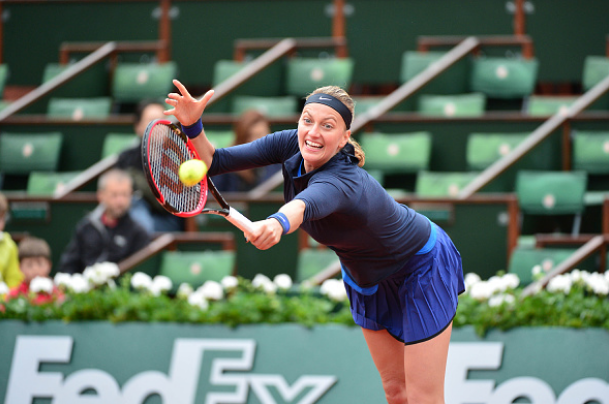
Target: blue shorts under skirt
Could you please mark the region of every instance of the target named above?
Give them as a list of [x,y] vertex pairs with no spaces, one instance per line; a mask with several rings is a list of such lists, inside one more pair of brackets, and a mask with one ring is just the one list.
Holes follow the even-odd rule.
[[365,329],[376,330],[385,329],[396,339],[408,345],[426,341],[436,336],[446,329],[455,315],[458,302],[458,295],[464,292],[463,272],[460,254],[446,233],[438,225],[432,224],[438,233],[434,247],[428,253],[413,256],[399,272],[380,282],[374,293],[364,294],[354,289],[348,282],[344,282],[350,302],[351,312],[356,323]]

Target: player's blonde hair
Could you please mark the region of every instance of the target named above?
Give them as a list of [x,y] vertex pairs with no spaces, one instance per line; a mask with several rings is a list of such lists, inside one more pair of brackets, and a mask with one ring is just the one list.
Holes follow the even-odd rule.
[[[326,86],[317,89],[307,96],[307,100],[311,96],[315,94],[326,94],[331,96],[337,99],[343,103],[349,110],[351,112],[352,118],[349,127],[353,122],[355,114],[354,102],[350,95],[343,89],[337,86]],[[348,141],[354,148],[354,152],[355,156],[359,161],[357,166],[361,167],[365,164],[365,154],[359,143],[350,136]]]

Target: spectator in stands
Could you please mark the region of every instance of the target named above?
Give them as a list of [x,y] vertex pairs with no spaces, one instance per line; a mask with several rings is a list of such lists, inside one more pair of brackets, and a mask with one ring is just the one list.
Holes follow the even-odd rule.
[[[122,152],[118,158],[117,167],[128,172],[132,177],[134,188],[134,194],[130,209],[131,218],[138,223],[151,234],[155,232],[184,231],[184,219],[173,215],[166,211],[157,201],[149,187],[144,173],[141,158],[141,145],[139,143],[133,147]],[[136,107],[134,128],[136,133],[141,139],[148,124],[155,119],[164,119],[164,105],[157,101],[144,100]]]
[[23,275],[19,268],[18,253],[17,246],[9,234],[3,231],[8,217],[9,206],[6,197],[0,193],[0,282],[4,283],[10,288],[18,287],[23,279]]
[[101,176],[98,183],[97,197],[101,205],[79,222],[72,239],[61,257],[59,265],[59,272],[72,273],[82,273],[85,268],[96,263],[108,261],[116,263],[144,247],[149,243],[150,237],[146,230],[132,219],[128,212],[132,196],[132,180],[127,172],[117,169],[112,169]]
[[[51,252],[50,247],[46,241],[42,239],[33,237],[27,237],[20,242],[18,247],[20,268],[24,276],[23,282],[17,287],[12,289],[8,295],[7,299],[15,298],[21,295],[27,297],[30,293],[30,284],[34,278],[48,278],[52,269]],[[53,290],[51,293],[43,292],[37,293],[32,302],[36,304],[46,303],[63,296],[57,288],[53,286]]]
[[[251,190],[268,179],[274,174],[281,169],[281,165],[275,164],[256,168],[218,175],[212,178],[219,191],[230,192],[246,192]],[[265,116],[256,110],[249,110],[244,112],[234,126],[235,140],[231,146],[245,144],[266,136],[271,131],[269,123]]]

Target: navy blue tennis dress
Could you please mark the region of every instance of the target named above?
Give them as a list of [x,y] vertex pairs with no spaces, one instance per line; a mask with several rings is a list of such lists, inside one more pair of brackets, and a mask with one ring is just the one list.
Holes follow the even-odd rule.
[[335,251],[341,262],[343,279],[350,301],[351,312],[356,323],[365,329],[378,330],[385,329],[395,338],[408,345],[429,340],[443,331],[451,322],[456,312],[459,294],[464,291],[463,273],[460,254],[444,231],[424,216],[395,201],[376,180],[357,164],[352,145],[348,144],[324,165],[304,174],[303,161],[298,145],[298,130],[285,130],[268,135],[251,143],[216,150],[209,172],[211,176],[226,172],[279,163],[283,166],[285,203],[297,198],[305,203],[304,219],[301,226],[313,239]]

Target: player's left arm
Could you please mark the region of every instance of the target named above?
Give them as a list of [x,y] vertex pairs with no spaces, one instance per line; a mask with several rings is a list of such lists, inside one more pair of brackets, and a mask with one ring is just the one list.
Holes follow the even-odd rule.
[[[277,244],[280,240],[284,232],[284,226],[287,224],[282,225],[278,219],[272,217],[267,219],[255,222],[253,224],[255,231],[249,237],[248,241],[261,250],[266,250]],[[285,218],[290,225],[286,234],[290,234],[297,230],[303,222],[305,207],[305,202],[299,199],[295,199],[287,203],[280,208],[278,213],[285,215]]]
[[[345,188],[340,186],[335,183],[322,181],[317,183],[312,184],[305,190],[297,195],[295,199],[287,203],[280,208],[278,213],[285,215],[285,218],[289,224],[289,228],[286,234],[290,234],[300,227],[306,216],[307,220],[314,220],[323,218],[334,212],[342,210],[347,205],[349,205],[348,201],[353,199],[349,191],[345,192]],[[283,218],[270,218],[260,221],[254,223],[256,231],[250,235],[249,240],[253,245],[262,250],[266,250],[279,242],[287,224],[281,224]]]

